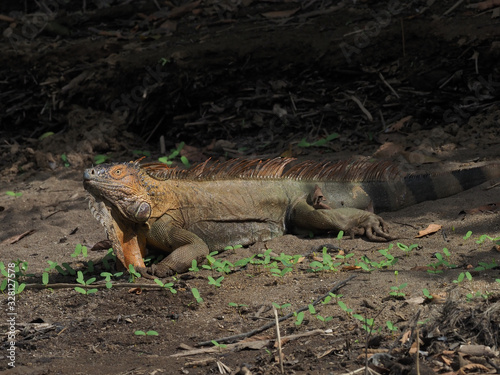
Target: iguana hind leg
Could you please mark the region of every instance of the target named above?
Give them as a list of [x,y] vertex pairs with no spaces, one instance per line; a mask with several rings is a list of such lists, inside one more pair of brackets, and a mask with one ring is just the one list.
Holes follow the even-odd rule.
[[204,241],[200,239],[197,235],[187,230],[177,227],[172,224],[172,217],[165,215],[152,224],[147,236],[147,242],[158,249],[170,252],[170,254],[158,264],[151,267],[151,273],[160,277],[164,277],[178,273],[186,272],[192,265],[192,261],[196,259],[199,264],[204,260],[209,253],[208,247]]
[[315,208],[309,204],[305,200],[299,202],[292,208],[290,221],[292,226],[300,230],[307,230],[315,232],[337,231],[336,232],[342,231],[352,236],[365,234],[371,241],[385,241],[393,239],[388,233],[388,227],[382,218],[370,212],[354,208],[343,208],[331,209]]

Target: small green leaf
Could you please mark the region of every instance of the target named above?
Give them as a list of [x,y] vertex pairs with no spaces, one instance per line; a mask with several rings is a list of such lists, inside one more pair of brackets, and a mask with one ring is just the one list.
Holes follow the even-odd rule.
[[105,162],[109,159],[109,156],[100,154],[94,156],[94,160],[95,164],[101,164]]
[[182,155],[180,159],[182,163],[186,168],[190,168],[191,166],[190,162],[188,161],[187,157],[183,156]]
[[311,145],[310,143],[305,140],[305,138],[304,138],[296,145],[299,147],[310,147]]
[[146,332],[139,330],[138,330],[134,332],[135,335],[142,336],[146,336]]
[[151,336],[157,336],[159,335],[158,332],[151,330],[149,331],[148,332],[147,330],[146,335]]
[[21,192],[17,192],[17,193],[13,191],[6,191],[6,194],[9,196],[15,197],[19,197],[23,195],[23,193]]
[[75,287],[74,290],[82,294],[86,294],[86,290],[80,287]]
[[54,135],[54,132],[46,132],[44,133],[38,138],[40,141],[53,135]]

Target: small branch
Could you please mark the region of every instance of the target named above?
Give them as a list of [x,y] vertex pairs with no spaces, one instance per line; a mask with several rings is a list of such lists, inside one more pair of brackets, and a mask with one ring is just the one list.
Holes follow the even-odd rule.
[[399,94],[395,91],[393,87],[387,82],[382,74],[383,73],[379,73],[379,77],[382,81],[390,90],[397,98],[400,98]]
[[354,101],[362,111],[367,117],[370,122],[373,122],[373,117],[369,111],[366,108],[356,96],[352,95],[351,94],[350,99]]
[[461,5],[462,2],[463,4],[463,0],[458,0],[453,6],[443,13],[443,16],[445,16],[450,13],[460,5]]
[[[216,339],[217,343],[221,343],[235,340],[249,337],[266,330],[270,328],[275,325],[274,321],[248,332],[226,337]],[[358,275],[353,275],[348,278],[335,284],[333,288],[324,295],[315,300],[312,304],[313,306],[317,304],[332,293],[336,291],[342,287]],[[291,317],[300,312],[308,310],[308,305],[307,305],[299,309],[280,318],[279,322],[283,321]],[[197,346],[204,346],[211,345],[213,341],[205,341],[197,344]]]
[[281,374],[284,374],[283,360],[282,355],[282,349],[280,331],[278,314],[277,310],[273,304],[273,310],[275,317],[276,331],[278,348],[278,352],[280,368]]
[[[107,288],[105,284],[91,284],[87,285],[67,283],[56,283],[54,284],[49,284],[45,285],[41,284],[26,284],[25,289],[49,289],[72,289],[78,287],[85,289],[91,289],[95,288],[99,289],[103,289]],[[117,284],[112,284],[112,288],[126,288],[124,287],[133,288],[139,288],[155,290],[165,289],[159,285],[153,284],[148,284],[126,283],[119,283]]]

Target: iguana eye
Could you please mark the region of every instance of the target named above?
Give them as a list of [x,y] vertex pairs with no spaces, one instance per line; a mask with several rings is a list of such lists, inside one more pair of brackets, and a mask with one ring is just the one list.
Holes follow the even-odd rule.
[[115,175],[117,175],[117,176],[121,174],[121,169],[118,169],[114,171]]

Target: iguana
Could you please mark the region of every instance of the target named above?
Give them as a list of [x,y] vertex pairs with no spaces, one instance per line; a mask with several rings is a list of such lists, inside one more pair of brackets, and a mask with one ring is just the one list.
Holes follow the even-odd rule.
[[[163,276],[185,272],[192,266],[192,260],[203,261],[208,253],[235,244],[248,245],[258,241],[264,241],[288,233],[300,234],[309,232],[320,233],[344,231],[352,236],[364,234],[369,240],[384,241],[392,239],[388,232],[388,227],[382,218],[365,209],[370,208],[375,212],[395,210],[420,202],[452,195],[500,176],[500,163],[434,174],[405,174],[389,162],[360,162],[320,163],[308,161],[289,166],[293,159],[278,158],[265,161],[236,159],[224,162],[206,162],[188,170],[172,168],[160,163],[141,164],[137,162],[104,164],[84,170],[84,187],[91,194],[90,207],[94,215],[104,226],[118,258],[127,269],[130,264],[145,277]],[[154,267],[146,268],[143,260],[148,247],[165,251],[170,254]]]

